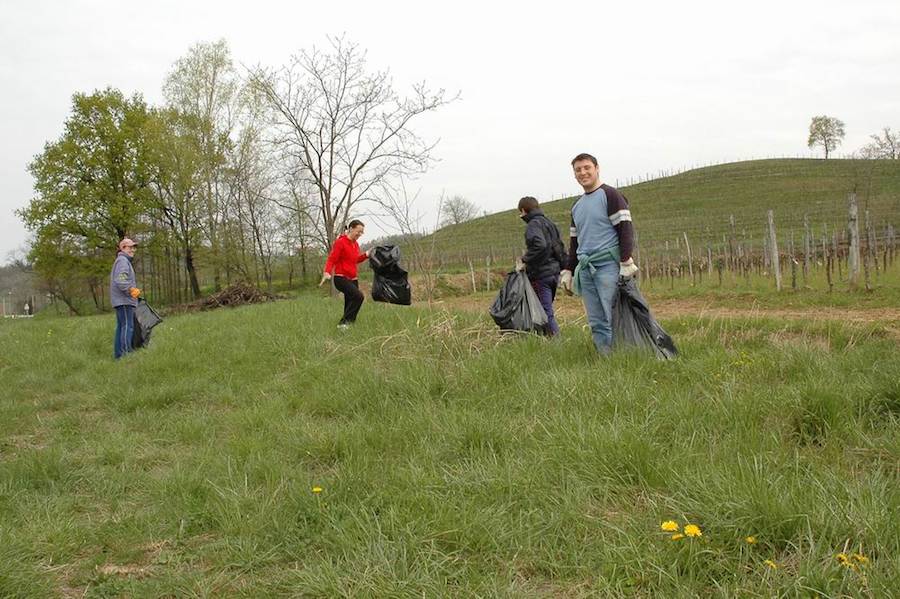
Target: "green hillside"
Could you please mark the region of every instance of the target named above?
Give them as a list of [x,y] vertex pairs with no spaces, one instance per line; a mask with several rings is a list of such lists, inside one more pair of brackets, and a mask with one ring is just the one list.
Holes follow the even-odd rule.
[[[676,175],[621,188],[629,200],[642,251],[652,251],[678,239],[686,232],[694,247],[721,244],[723,234],[730,234],[730,216],[734,216],[736,237],[760,245],[768,208],[774,210],[777,229],[784,240],[793,231],[799,240],[802,236],[804,215],[808,215],[815,235],[821,237],[824,225],[830,231],[847,223],[847,194],[856,190],[861,210],[867,206],[880,233],[888,223],[900,227],[900,160],[843,160],[773,159],[732,163],[692,170]],[[521,251],[523,226],[515,210],[509,210],[443,229],[423,241],[430,247],[431,242],[447,263],[464,263],[470,258],[483,264],[485,257],[491,253],[499,260],[507,260]],[[542,204],[545,210],[567,236],[570,211],[574,197]],[[508,204],[514,207],[519,198],[508,198]],[[601,164],[601,174],[612,180],[615,173],[603,173]]]
[[308,296],[296,300],[171,317],[155,330],[151,346],[116,363],[111,359],[114,316],[0,321],[0,597],[889,597],[900,579],[900,381],[900,355],[891,325],[683,317],[665,322],[683,353],[672,363],[620,352],[600,362],[579,322],[563,321],[563,338],[550,342],[537,337],[502,339],[486,317],[366,303],[357,326],[343,333],[335,328],[341,301]]

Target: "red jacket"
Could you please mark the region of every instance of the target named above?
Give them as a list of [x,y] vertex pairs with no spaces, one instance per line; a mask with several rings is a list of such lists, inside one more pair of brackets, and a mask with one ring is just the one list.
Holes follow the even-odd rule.
[[342,234],[335,242],[325,264],[324,271],[337,276],[341,276],[348,279],[357,279],[357,264],[367,259],[368,256],[364,253],[360,253],[359,246],[357,242]]

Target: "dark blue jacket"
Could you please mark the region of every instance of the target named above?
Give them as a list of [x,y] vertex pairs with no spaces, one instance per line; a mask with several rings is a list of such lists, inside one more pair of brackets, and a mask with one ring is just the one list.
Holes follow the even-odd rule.
[[560,260],[554,254],[554,245],[561,245],[559,230],[554,223],[546,218],[542,210],[536,209],[521,218],[526,222],[525,240],[527,249],[521,260],[526,264],[526,274],[531,281],[559,275],[561,268]]

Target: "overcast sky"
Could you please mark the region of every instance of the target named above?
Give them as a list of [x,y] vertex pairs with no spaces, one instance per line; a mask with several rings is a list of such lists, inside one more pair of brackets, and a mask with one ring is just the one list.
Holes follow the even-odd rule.
[[651,172],[699,164],[782,155],[807,156],[808,124],[813,115],[827,114],[845,121],[847,136],[839,152],[855,151],[885,125],[900,130],[900,12],[895,1],[817,2],[608,2],[551,3],[455,1],[433,6],[426,2],[300,2],[0,0],[0,261],[26,241],[26,232],[13,211],[26,205],[34,192],[25,165],[62,131],[73,94],[113,86],[129,94],[140,91],[150,103],[162,102],[161,85],[172,64],[196,42],[226,39],[236,63],[281,66],[299,49],[327,45],[326,35],[343,35],[367,49],[370,67],[390,70],[400,92],[418,80],[462,94],[460,101],[420,120],[418,131],[428,139],[441,139],[435,154],[441,161],[415,184],[426,212],[441,193],[466,196],[490,212],[513,207],[523,194],[547,200],[578,192],[567,163],[576,152],[589,151],[600,158],[602,178],[610,183]]

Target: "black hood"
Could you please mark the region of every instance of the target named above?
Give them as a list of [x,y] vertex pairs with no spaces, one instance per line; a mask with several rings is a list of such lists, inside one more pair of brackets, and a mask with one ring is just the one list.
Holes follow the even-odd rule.
[[535,217],[540,216],[545,216],[542,210],[538,208],[538,209],[533,210],[525,215],[520,217],[523,221],[527,223],[534,219]]

